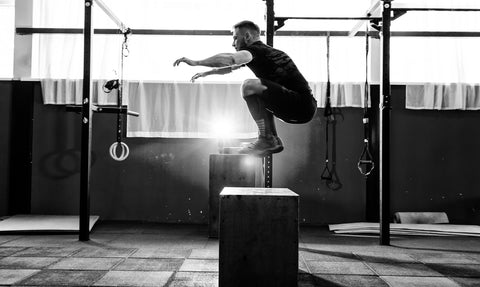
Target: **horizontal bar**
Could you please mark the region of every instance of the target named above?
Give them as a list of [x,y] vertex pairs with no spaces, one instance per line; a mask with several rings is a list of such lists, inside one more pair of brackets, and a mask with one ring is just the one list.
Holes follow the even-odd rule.
[[[137,117],[138,117],[140,113],[132,111],[128,110],[128,107],[124,105],[120,108],[116,106],[102,106],[92,105],[92,109],[94,112],[103,113],[113,113],[118,114],[116,113],[126,114]],[[66,111],[69,112],[75,112],[80,113],[82,109],[82,105],[67,105],[66,107]]]
[[[229,30],[176,30],[154,29],[132,29],[132,34],[141,35],[176,35],[209,36],[231,36],[233,33]],[[82,34],[84,29],[78,28],[20,28],[16,28],[16,33],[20,35],[37,34]],[[94,34],[120,34],[118,29],[94,29]]]
[[480,8],[407,8],[409,7],[403,8],[396,8],[392,7],[392,10],[395,11],[427,11],[454,12],[480,12]]
[[97,4],[105,13],[119,28],[122,32],[123,33],[125,33],[128,29],[126,25],[114,14],[112,10],[110,10],[108,6],[101,0],[95,0],[95,1]]
[[[274,36],[294,36],[313,37],[317,36],[324,37],[325,37],[329,35],[335,37],[344,37],[348,36],[348,31],[290,31],[286,30],[288,31],[277,31]],[[372,36],[377,36],[379,32],[373,32],[373,31],[368,34]],[[365,32],[363,31],[356,36],[365,36]]]
[[396,37],[450,37],[454,38],[459,37],[457,38],[468,37],[480,37],[480,32],[475,32],[453,31],[412,31],[414,32],[406,31],[398,31],[394,32],[391,32],[391,36]]
[[286,20],[290,19],[297,20],[379,20],[382,18],[380,17],[275,17],[275,20]]
[[[162,30],[134,29],[132,34],[141,35],[168,35],[191,36],[231,36],[232,34],[230,30]],[[480,31],[476,32],[456,31],[398,31],[392,32],[392,36],[397,37],[480,37]],[[17,28],[16,30],[17,34],[23,35],[32,34],[79,34],[83,33],[83,29],[71,28]],[[287,31],[277,31],[275,36],[327,36],[328,32],[332,36],[341,37],[348,36],[349,31],[291,31],[285,30]],[[95,29],[95,34],[119,34],[118,29]],[[369,35],[373,36],[377,36],[378,32],[370,30]],[[365,31],[359,31],[356,36],[365,36]]]

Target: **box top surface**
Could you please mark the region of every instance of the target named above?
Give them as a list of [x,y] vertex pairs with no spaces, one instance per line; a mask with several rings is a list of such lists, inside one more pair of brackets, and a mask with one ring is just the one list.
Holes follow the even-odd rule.
[[294,193],[294,192],[287,188],[269,188],[249,187],[225,187],[220,194],[220,196],[236,195],[245,196],[291,196],[298,197],[298,194]]

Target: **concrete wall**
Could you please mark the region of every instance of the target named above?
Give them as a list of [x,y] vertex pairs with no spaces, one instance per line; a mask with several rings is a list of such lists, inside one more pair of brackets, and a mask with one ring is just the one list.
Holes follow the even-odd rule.
[[480,224],[480,174],[479,170],[480,156],[480,113],[476,111],[417,111],[405,109],[405,87],[394,87],[392,101],[393,108],[392,113],[391,155],[392,167],[392,210],[401,211],[445,211],[449,216],[451,222],[466,224]]

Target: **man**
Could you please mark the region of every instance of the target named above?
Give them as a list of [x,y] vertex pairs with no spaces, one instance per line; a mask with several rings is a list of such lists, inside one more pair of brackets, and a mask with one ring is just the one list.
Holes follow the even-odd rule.
[[257,140],[241,150],[240,153],[263,157],[272,153],[277,153],[283,151],[283,145],[277,134],[274,120],[274,116],[288,123],[298,124],[309,122],[313,117],[317,107],[317,103],[307,82],[294,63],[288,55],[261,42],[259,26],[250,21],[242,21],[234,26],[233,39],[233,46],[237,52],[218,54],[205,59],[196,61],[183,57],[174,62],[174,67],[183,62],[192,66],[220,67],[209,71],[196,74],[192,77],[192,81],[213,74],[225,74],[247,65],[258,78],[245,80],[242,86],[242,95],[247,104],[249,110],[259,129],[259,135]]

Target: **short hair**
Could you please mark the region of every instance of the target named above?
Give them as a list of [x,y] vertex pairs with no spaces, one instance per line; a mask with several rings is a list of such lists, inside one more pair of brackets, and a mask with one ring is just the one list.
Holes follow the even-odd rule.
[[260,29],[258,25],[253,22],[248,20],[244,20],[234,25],[234,29],[240,29],[244,28],[250,31],[256,32],[255,33],[256,35],[260,34]]

